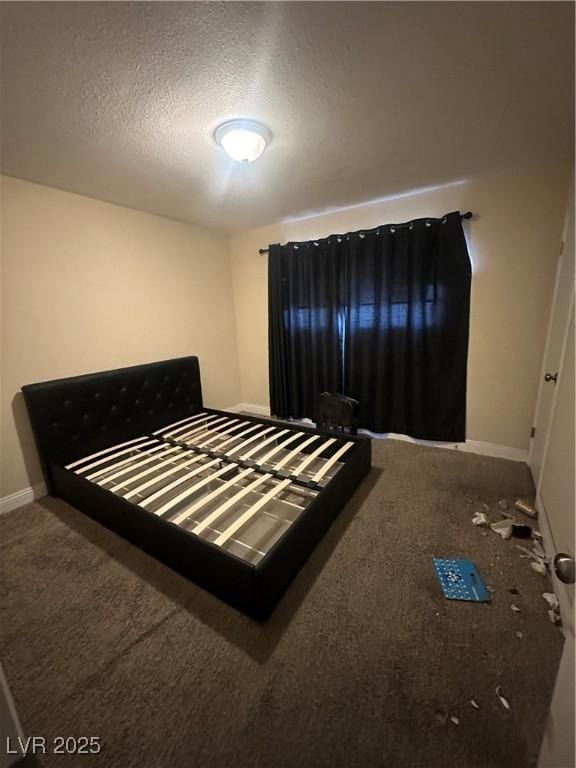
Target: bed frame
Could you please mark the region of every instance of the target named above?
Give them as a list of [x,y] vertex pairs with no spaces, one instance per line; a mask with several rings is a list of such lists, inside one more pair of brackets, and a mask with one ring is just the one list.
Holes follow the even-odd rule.
[[371,445],[368,438],[336,435],[325,431],[203,407],[198,358],[188,357],[24,386],[23,390],[49,494],[63,499],[250,616],[261,621],[268,616],[306,559],[371,467]]

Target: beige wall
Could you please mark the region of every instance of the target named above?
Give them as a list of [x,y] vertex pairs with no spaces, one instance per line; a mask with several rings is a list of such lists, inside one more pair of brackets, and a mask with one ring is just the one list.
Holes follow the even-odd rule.
[[481,178],[372,204],[235,234],[228,239],[221,234],[11,178],[2,178],[2,390],[1,394],[2,462],[1,497],[38,482],[41,476],[19,387],[25,383],[190,354],[200,356],[205,403],[219,408],[242,402],[268,405],[267,336],[267,258],[257,251],[271,242],[305,239],[460,209],[477,212],[475,220],[467,225],[473,266],[468,405],[468,438],[526,449],[528,445],[568,186],[568,174],[537,172]]
[[21,384],[192,354],[199,355],[205,404],[225,408],[240,400],[229,260],[225,235],[15,179],[2,178],[2,400],[2,497],[42,480],[20,391]]
[[235,234],[230,239],[242,398],[243,402],[268,406],[267,329],[267,257],[257,251],[270,243],[307,239],[426,216],[438,216],[453,210],[471,210],[478,215],[467,226],[473,266],[468,391],[468,438],[524,449],[528,448],[556,264],[558,256],[568,187],[568,173],[534,172],[481,178],[363,206]]

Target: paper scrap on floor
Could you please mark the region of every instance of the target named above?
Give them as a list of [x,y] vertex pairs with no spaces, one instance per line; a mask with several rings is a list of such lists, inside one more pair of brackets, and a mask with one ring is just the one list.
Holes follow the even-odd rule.
[[490,601],[490,593],[486,588],[473,562],[468,559],[445,559],[433,558],[436,574],[444,595],[447,599],[484,602]]

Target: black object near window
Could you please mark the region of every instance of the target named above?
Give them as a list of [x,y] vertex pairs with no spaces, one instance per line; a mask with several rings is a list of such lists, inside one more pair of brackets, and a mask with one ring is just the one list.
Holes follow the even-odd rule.
[[322,393],[317,396],[316,402],[315,413],[313,419],[318,429],[342,433],[357,434],[357,421],[358,401],[340,394],[326,393]]
[[314,418],[316,398],[322,392],[340,393],[359,401],[358,426],[380,433],[393,432],[431,440],[460,441],[465,439],[466,385],[471,267],[459,212],[437,219],[421,219],[401,225],[386,225],[367,231],[332,236],[316,241],[269,246],[269,356],[271,411],[277,416],[288,418]]

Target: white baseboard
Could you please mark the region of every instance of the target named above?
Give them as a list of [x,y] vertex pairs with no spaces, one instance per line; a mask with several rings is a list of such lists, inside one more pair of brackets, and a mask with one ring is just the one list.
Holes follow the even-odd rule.
[[473,453],[507,459],[528,464],[528,449],[521,449],[516,447],[478,441],[467,441],[463,446],[463,450]]
[[[452,443],[422,440],[401,434],[389,433],[374,433],[368,430],[360,429],[360,434],[366,434],[375,439],[395,439],[413,443],[419,445],[454,450],[517,461],[527,463],[529,450],[487,442],[473,440],[457,443]],[[262,416],[270,416],[270,407],[248,403],[240,403],[225,409],[235,413],[244,412]],[[293,423],[301,423],[313,427],[313,422],[309,419],[303,419]]]
[[47,490],[44,482],[41,482],[31,487],[25,488],[0,499],[0,515],[12,511],[40,498],[47,495]]
[[243,412],[261,416],[270,416],[270,408],[271,407],[248,403],[239,403],[224,409],[234,413],[238,413]]
[[440,448],[506,459],[527,463],[528,457],[528,450],[487,442],[471,440],[466,440],[465,442],[453,443],[423,440],[414,438],[404,435],[391,433],[381,434],[372,433],[366,430],[358,430],[362,433],[368,434],[375,439],[387,438],[405,441],[424,446]]

